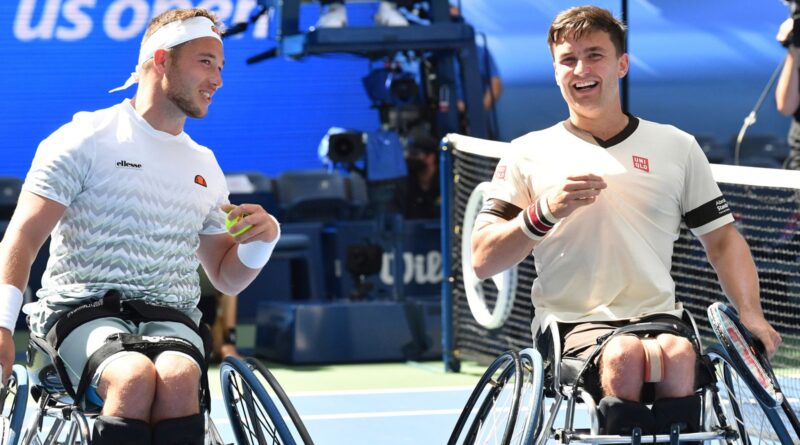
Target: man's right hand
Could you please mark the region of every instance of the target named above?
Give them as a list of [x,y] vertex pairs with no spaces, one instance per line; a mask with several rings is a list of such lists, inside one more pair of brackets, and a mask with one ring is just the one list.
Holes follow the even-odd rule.
[[781,24],[778,32],[776,36],[776,40],[780,43],[783,44],[788,41],[793,30],[794,22],[792,18],[788,18]]
[[12,334],[7,328],[0,328],[0,366],[1,364],[3,373],[2,378],[2,384],[7,384],[8,379],[11,374],[15,356],[15,346]]
[[584,174],[586,175],[569,176],[566,183],[559,189],[548,196],[547,201],[551,214],[560,219],[568,216],[577,209],[594,203],[603,189],[607,188],[607,184],[602,177],[592,174]]

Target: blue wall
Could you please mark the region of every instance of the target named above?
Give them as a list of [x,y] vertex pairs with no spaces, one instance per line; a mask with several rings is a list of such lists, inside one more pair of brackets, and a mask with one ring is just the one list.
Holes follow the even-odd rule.
[[[4,83],[0,109],[0,133],[4,141],[0,175],[25,175],[38,142],[69,119],[76,111],[102,108],[122,100],[133,92],[109,94],[105,91],[122,83],[134,66],[140,38],[150,17],[169,6],[202,6],[214,9],[227,24],[245,19],[254,7],[255,0],[4,0],[0,2],[0,78]],[[644,118],[671,123],[696,134],[713,134],[723,141],[734,135],[785,52],[773,39],[779,24],[789,13],[781,1],[723,0],[630,0],[631,52],[631,111]],[[332,125],[373,131],[378,121],[360,84],[369,67],[367,60],[347,55],[308,58],[302,61],[272,60],[247,67],[243,60],[272,46],[265,21],[243,35],[226,41],[225,87],[216,95],[208,118],[187,123],[187,131],[199,142],[214,149],[224,170],[259,170],[272,175],[290,169],[319,167],[315,151],[322,135]],[[507,87],[499,108],[501,137],[506,140],[561,120],[567,113],[553,79],[550,55],[544,41],[549,22],[558,11],[578,2],[534,0],[463,0],[464,17],[486,34]],[[771,93],[752,132],[784,134],[789,121],[776,114]],[[375,3],[358,3],[349,6],[351,25],[369,25]],[[304,5],[302,27],[307,27],[317,19],[318,5]],[[619,1],[597,1],[619,15]]]

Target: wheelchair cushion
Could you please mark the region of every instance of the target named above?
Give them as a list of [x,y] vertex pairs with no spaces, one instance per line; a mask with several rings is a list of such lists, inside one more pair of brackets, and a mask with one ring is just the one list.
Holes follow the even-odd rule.
[[681,432],[696,432],[700,431],[701,398],[698,394],[685,397],[677,398],[666,398],[657,400],[653,403],[652,410],[656,428],[655,433],[660,434],[669,433],[671,425],[679,423]]
[[153,426],[152,435],[152,445],[201,445],[204,443],[205,429],[205,416],[201,414],[197,414],[189,416],[171,419],[162,420]]
[[112,416],[98,416],[94,421],[91,445],[149,445],[151,442],[151,429],[149,423],[141,420]]
[[633,428],[639,427],[643,435],[653,434],[655,430],[655,420],[650,410],[645,404],[621,399],[611,396],[606,396],[601,399],[598,405],[598,412],[600,424],[600,434],[615,434],[628,436],[632,434]]

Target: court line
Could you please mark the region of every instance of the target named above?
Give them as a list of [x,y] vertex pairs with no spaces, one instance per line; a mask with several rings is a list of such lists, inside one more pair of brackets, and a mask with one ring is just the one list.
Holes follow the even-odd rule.
[[412,393],[429,393],[458,392],[471,391],[474,387],[464,386],[459,387],[439,387],[417,388],[398,388],[376,389],[333,390],[327,391],[306,391],[290,392],[287,394],[291,397],[313,397],[336,396],[361,395],[407,394]]
[[[301,415],[303,422],[327,420],[344,420],[378,418],[401,417],[436,416],[437,415],[457,415],[461,413],[463,409],[457,409],[424,410],[402,411],[368,412],[362,412],[335,414]],[[231,423],[227,418],[214,419],[215,424]],[[284,420],[291,421],[288,416],[283,416]]]

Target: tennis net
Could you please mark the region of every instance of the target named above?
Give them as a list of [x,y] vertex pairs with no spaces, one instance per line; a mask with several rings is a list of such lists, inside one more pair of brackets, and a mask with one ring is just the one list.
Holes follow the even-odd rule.
[[[782,335],[783,344],[772,362],[786,394],[795,404],[800,395],[800,172],[792,171],[720,165],[712,165],[713,172],[737,220],[736,225],[748,241],[759,271],[762,303],[767,318]],[[470,196],[480,183],[491,180],[497,162],[510,145],[451,134],[448,138],[448,159],[451,175],[451,192],[442,194],[451,201],[445,205],[451,216],[445,239],[452,253],[446,274],[450,273],[449,290],[445,291],[445,298],[451,298],[451,313],[445,316],[453,318],[445,332],[445,360],[456,370],[460,360],[475,360],[486,364],[506,349],[519,350],[533,345],[530,324],[533,314],[530,291],[535,275],[532,256],[518,266],[515,287],[498,295],[498,287],[489,279],[479,285],[487,311],[492,312],[513,297],[513,303],[499,326],[489,328],[477,322],[467,300],[467,288],[473,284],[461,263],[462,257],[462,234],[466,211],[468,219],[474,217],[474,210],[467,209]],[[672,273],[675,280],[677,297],[693,315],[706,343],[716,341],[707,319],[706,309],[713,301],[726,301],[714,271],[707,260],[702,245],[688,230],[683,229],[674,249]]]

